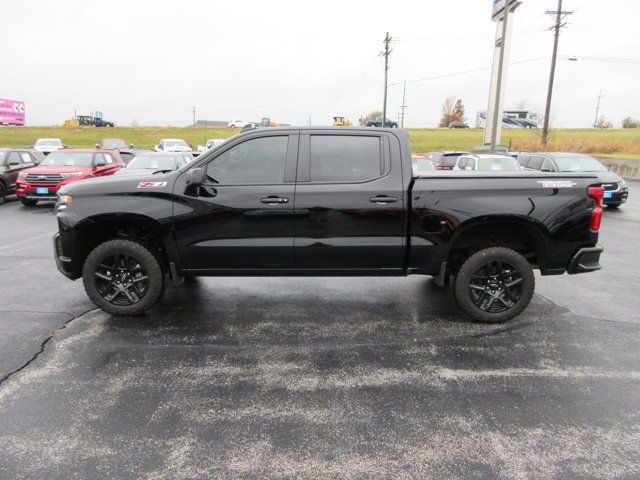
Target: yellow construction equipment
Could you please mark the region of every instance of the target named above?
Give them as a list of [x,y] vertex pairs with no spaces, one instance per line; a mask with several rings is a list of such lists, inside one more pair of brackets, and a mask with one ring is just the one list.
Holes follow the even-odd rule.
[[333,117],[334,123],[333,121],[333,126],[352,126],[352,124],[346,117],[340,116],[335,116]]

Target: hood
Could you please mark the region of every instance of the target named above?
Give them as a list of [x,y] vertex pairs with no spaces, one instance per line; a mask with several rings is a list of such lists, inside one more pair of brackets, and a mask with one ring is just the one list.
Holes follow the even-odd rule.
[[98,189],[100,194],[109,194],[128,193],[135,192],[140,182],[167,182],[167,188],[172,188],[173,182],[179,173],[178,171],[174,171],[163,174],[154,174],[148,170],[143,170],[141,174],[139,171],[126,175],[112,175],[87,179],[81,181],[69,183],[62,188],[61,193],[75,195],[81,195],[87,193],[95,193]]
[[32,167],[25,170],[26,172],[34,174],[44,174],[65,173],[78,172],[80,171],[88,173],[92,170],[92,167],[82,166],[69,166],[47,165],[40,165],[38,166]]
[[620,176],[612,172],[608,171],[604,172],[593,172],[599,179],[601,182],[606,183],[613,183],[622,182],[623,180]]
[[[146,177],[153,173],[153,172],[158,170],[156,169],[145,169],[139,168],[141,169],[131,168],[122,168],[114,173],[114,175],[133,175],[131,174],[143,175]],[[151,176],[155,177],[163,175],[161,174],[157,174]]]

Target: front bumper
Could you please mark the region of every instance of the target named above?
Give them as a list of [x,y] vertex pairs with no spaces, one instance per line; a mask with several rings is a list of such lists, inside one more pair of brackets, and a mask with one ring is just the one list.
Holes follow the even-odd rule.
[[615,204],[619,204],[627,202],[628,196],[628,189],[627,188],[614,191],[605,191],[605,195],[610,192],[611,197],[607,198],[603,198],[603,205]]
[[595,271],[601,269],[602,267],[599,261],[600,256],[604,249],[599,246],[591,247],[581,248],[572,258],[567,269],[567,273],[571,274],[586,273]]
[[53,243],[54,255],[55,262],[57,267],[60,272],[68,278],[74,280],[77,278],[72,272],[72,259],[69,257],[63,255],[61,242],[60,235],[57,231],[54,235],[52,239]]
[[[31,200],[56,201],[58,192],[65,183],[32,184],[20,178],[16,183],[16,193],[19,198]],[[37,194],[37,188],[47,188],[47,194]]]

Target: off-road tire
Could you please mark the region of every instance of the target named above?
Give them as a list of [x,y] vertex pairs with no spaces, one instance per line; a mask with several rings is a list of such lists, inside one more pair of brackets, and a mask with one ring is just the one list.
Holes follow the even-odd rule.
[[[474,320],[483,323],[502,323],[515,317],[524,311],[531,301],[535,288],[535,280],[532,267],[524,257],[512,249],[501,247],[492,247],[480,250],[469,257],[463,264],[455,277],[454,290],[455,299],[462,310]],[[485,299],[491,296],[491,284],[487,284],[487,291],[478,295],[479,286],[485,284],[478,279],[483,278],[479,273],[493,264],[505,266],[505,271],[509,272],[509,266],[516,269],[511,271],[516,273],[521,280],[516,286],[510,287],[502,297],[507,299],[508,303],[513,303],[508,309],[500,299],[497,307],[507,308],[502,311],[487,311],[478,306],[473,296],[488,294]],[[506,286],[515,281],[507,279],[501,287],[503,291],[507,290]],[[503,280],[499,278],[495,281],[499,283]],[[481,296],[479,303],[483,304]],[[517,296],[517,300],[513,300]]]
[[[142,314],[154,306],[164,293],[165,279],[159,261],[150,250],[141,244],[131,240],[117,239],[105,242],[94,248],[86,259],[83,268],[83,281],[86,292],[92,302],[105,311],[114,315],[123,316],[133,316]],[[148,278],[147,288],[141,298],[136,302],[130,305],[115,305],[105,298],[99,290],[96,272],[103,261],[114,255],[125,255],[137,261]]]

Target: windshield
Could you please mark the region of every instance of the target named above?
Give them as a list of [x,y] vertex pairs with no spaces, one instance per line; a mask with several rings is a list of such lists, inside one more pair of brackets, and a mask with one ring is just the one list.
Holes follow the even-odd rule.
[[103,140],[102,145],[104,147],[126,147],[126,143],[122,140],[120,139],[107,139]]
[[61,152],[57,151],[49,154],[45,159],[41,161],[39,165],[44,166],[50,165],[61,166],[82,166],[86,167],[92,165],[93,153],[67,152]]
[[184,147],[189,148],[189,146],[182,140],[169,140],[165,142],[165,147],[169,148],[180,147]]
[[556,157],[555,160],[558,166],[560,172],[596,172],[607,171],[606,167],[599,163],[595,158],[587,156],[577,156],[575,157]]
[[412,157],[413,171],[414,175],[418,175],[422,172],[433,171],[435,170],[432,162],[426,158],[416,157]]
[[178,155],[174,156],[158,155],[142,155],[137,157],[136,157],[127,165],[126,169],[139,169],[162,170],[173,170],[183,166],[186,162],[184,157]]
[[478,158],[478,170],[483,171],[517,171],[521,170],[519,166],[515,160],[509,157],[491,157],[487,158]]
[[52,140],[45,139],[41,140],[38,140],[35,145],[38,146],[61,146],[61,142],[58,140]]

